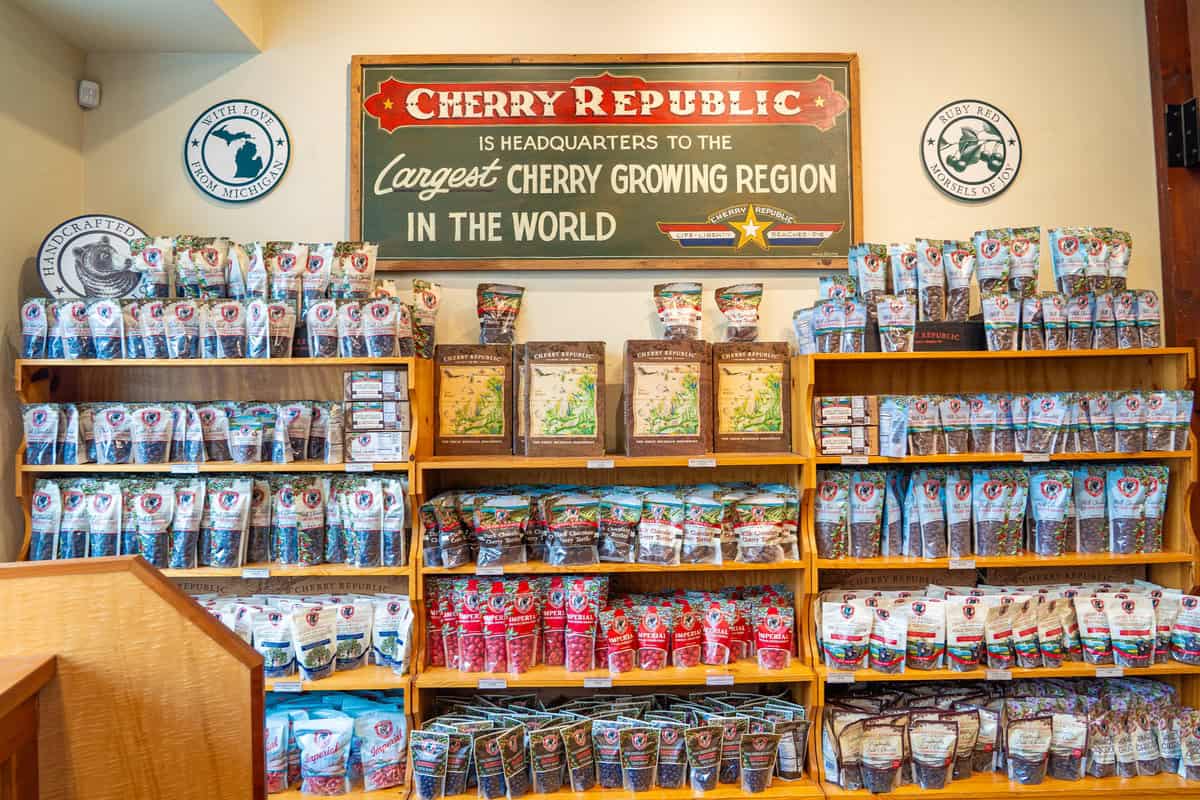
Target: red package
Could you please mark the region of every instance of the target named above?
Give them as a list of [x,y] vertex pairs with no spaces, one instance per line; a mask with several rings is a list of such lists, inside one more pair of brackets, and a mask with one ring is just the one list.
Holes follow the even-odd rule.
[[553,666],[563,666],[565,661],[566,607],[566,589],[562,576],[551,576],[542,607],[542,626],[544,646],[543,663]]
[[637,652],[638,668],[646,670],[655,670],[662,669],[667,665],[670,642],[671,613],[669,608],[661,608],[649,605],[640,616],[637,632]]
[[459,670],[468,673],[483,672],[485,667],[485,642],[482,609],[483,600],[479,581],[473,577],[458,583],[454,594],[459,633]]
[[507,609],[509,599],[502,581],[493,582],[482,613],[483,621],[485,651],[484,672],[503,672],[507,666]]
[[772,607],[756,609],[754,631],[758,666],[763,669],[784,669],[790,665],[793,648],[794,617],[791,609],[783,609]]
[[438,596],[438,582],[430,582],[429,612],[427,632],[426,650],[428,655],[428,662],[431,667],[446,666],[444,639],[444,632],[442,624],[442,611]]
[[445,650],[445,666],[451,669],[458,669],[459,665],[458,623],[456,611],[451,591],[444,591],[439,594],[438,604],[442,610],[442,618],[443,642]]
[[694,667],[700,664],[703,633],[700,619],[694,609],[684,601],[681,606],[675,610],[672,623],[672,646],[671,653],[673,665],[677,667]]
[[752,627],[748,613],[743,613],[743,607],[751,605],[745,601],[739,600],[730,603],[733,612],[730,624],[730,662],[748,659],[749,655],[752,636]]
[[601,621],[603,636],[607,642],[607,664],[610,672],[615,673],[629,672],[634,668],[637,645],[636,633],[625,610],[620,608],[602,612]]
[[535,593],[530,583],[524,579],[517,581],[509,581],[510,599],[507,610],[507,664],[509,673],[519,674],[527,672],[535,665],[535,652],[538,623],[538,606]]
[[729,663],[731,650],[731,637],[730,628],[734,611],[731,603],[712,602],[705,611],[702,622],[703,632],[702,663],[709,665],[724,665]]
[[594,669],[594,653],[596,626],[596,608],[588,591],[585,579],[572,580],[566,599],[565,665],[567,672],[580,672]]

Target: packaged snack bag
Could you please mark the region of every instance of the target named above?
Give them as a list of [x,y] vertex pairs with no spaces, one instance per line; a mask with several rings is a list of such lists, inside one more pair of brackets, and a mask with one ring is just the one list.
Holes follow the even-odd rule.
[[702,288],[699,283],[677,282],[675,283],[659,284],[654,287],[654,298],[660,321],[664,328],[664,339],[700,339],[701,323],[701,306]]
[[1085,293],[1088,285],[1086,275],[1087,255],[1080,236],[1087,236],[1087,229],[1073,228],[1053,228],[1048,231],[1055,283],[1060,292],[1070,297]]
[[1021,303],[1008,294],[993,293],[982,295],[981,300],[988,351],[1008,351],[1017,349],[1017,334]]
[[915,243],[893,243],[888,246],[888,254],[892,279],[893,294],[905,296],[916,310],[918,303],[918,280],[917,273],[918,257]]
[[974,242],[969,240],[961,241],[946,240],[943,244],[943,253],[942,262],[945,269],[947,290],[946,299],[946,319],[952,321],[965,321],[969,315],[971,279],[975,271],[976,252]]
[[898,294],[893,296],[882,295],[876,303],[875,312],[879,322],[881,349],[885,352],[913,352],[914,338],[917,311],[916,306],[908,296]]
[[917,254],[917,267],[919,310],[919,319],[923,321],[941,321],[945,320],[946,276],[942,266],[943,241],[934,239],[917,239],[915,243]]

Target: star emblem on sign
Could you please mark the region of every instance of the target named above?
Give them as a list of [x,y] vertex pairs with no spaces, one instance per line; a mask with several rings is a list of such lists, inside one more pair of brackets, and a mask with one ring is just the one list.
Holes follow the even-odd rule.
[[758,220],[752,204],[747,204],[747,214],[745,219],[741,221],[732,221],[728,223],[739,232],[739,240],[735,248],[739,249],[751,241],[765,251],[769,249],[769,245],[765,239],[764,233],[775,222],[771,221],[763,222]]
[[194,147],[198,147],[200,143],[197,139],[192,139],[191,142],[191,146]]

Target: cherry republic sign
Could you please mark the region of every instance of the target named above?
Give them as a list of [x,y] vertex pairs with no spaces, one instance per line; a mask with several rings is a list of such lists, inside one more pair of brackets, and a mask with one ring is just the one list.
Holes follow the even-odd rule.
[[662,267],[714,266],[825,267],[843,259],[862,222],[858,192],[857,65],[855,56],[781,56],[681,57],[636,62],[621,56],[529,57],[355,57],[352,72],[352,237],[381,242],[380,263],[397,267],[438,264],[438,268],[490,268],[508,263],[559,269],[629,268],[632,261],[652,261]]

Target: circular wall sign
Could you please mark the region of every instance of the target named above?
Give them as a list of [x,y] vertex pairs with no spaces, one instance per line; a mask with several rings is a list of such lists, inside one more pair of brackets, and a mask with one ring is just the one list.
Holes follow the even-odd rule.
[[1022,152],[1020,136],[1009,117],[998,108],[986,102],[964,99],[947,104],[935,113],[925,127],[921,142],[921,152],[925,171],[940,190],[957,199],[972,202],[988,200],[1000,194],[1012,184],[1020,169]]
[[213,105],[198,116],[188,131],[183,150],[184,164],[193,181],[201,191],[213,198],[225,202],[249,202],[268,194],[281,180],[290,162],[290,139],[287,129],[277,115],[264,105],[249,100],[233,99]]
[[37,254],[38,275],[49,296],[54,298],[108,297],[112,298],[130,296],[141,281],[141,273],[134,270],[130,250],[130,240],[147,236],[139,227],[123,219],[108,215],[85,215],[66,220],[55,227],[42,241]]

